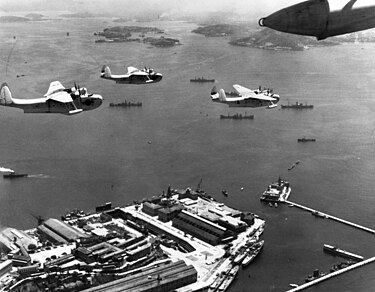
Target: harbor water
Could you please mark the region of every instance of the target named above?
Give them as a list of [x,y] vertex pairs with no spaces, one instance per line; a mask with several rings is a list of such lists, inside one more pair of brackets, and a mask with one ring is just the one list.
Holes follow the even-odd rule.
[[[373,235],[338,223],[313,216],[301,210],[282,205],[277,208],[260,203],[259,198],[268,185],[280,176],[290,182],[292,190],[289,200],[374,229],[375,183],[375,93],[375,69],[374,44],[345,44],[333,47],[312,48],[304,51],[277,51],[231,46],[228,38],[207,38],[190,32],[198,26],[192,23],[174,22],[137,23],[137,25],[156,26],[181,41],[181,45],[170,48],[156,48],[143,43],[96,43],[93,33],[115,24],[105,18],[55,20],[44,22],[1,24],[0,36],[1,81],[7,82],[15,98],[37,98],[46,93],[50,82],[58,80],[67,88],[77,83],[104,97],[103,105],[98,109],[73,116],[53,114],[23,114],[21,110],[1,107],[0,166],[30,175],[13,181],[0,178],[0,226],[24,229],[36,227],[34,216],[57,217],[74,208],[89,210],[108,201],[120,206],[166,191],[169,185],[175,188],[196,187],[202,178],[201,187],[216,199],[241,210],[250,210],[266,220],[264,249],[252,264],[241,272],[229,291],[267,291],[284,291],[289,289],[289,283],[301,283],[315,269],[326,271],[341,259],[323,253],[322,244],[331,244],[368,258],[375,255]],[[301,102],[315,105],[313,110],[249,109],[231,109],[222,104],[212,103],[209,96],[212,85],[232,91],[231,84],[240,84],[250,88],[269,87],[281,96],[280,104]],[[125,72],[127,66],[150,67],[164,75],[160,83],[142,86],[120,85],[99,78],[101,66],[107,64],[113,73]],[[370,291],[375,283],[372,264],[312,288],[307,291]],[[220,115],[237,113],[254,115],[254,121],[220,120]],[[108,104],[125,101],[142,102],[142,107],[128,108],[111,108]],[[190,83],[194,75],[215,79],[216,83]],[[316,138],[316,143],[297,143],[297,138]],[[288,172],[288,167],[298,160],[299,164]],[[228,196],[222,196],[222,189],[227,190]]]

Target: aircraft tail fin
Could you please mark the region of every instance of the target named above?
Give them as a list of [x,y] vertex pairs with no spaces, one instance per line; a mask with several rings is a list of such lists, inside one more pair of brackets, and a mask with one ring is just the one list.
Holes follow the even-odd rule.
[[219,92],[219,99],[220,101],[225,102],[226,100],[226,94],[224,90],[225,89],[220,89]]
[[109,67],[105,65],[103,65],[102,68],[101,73],[101,77],[105,77],[110,78],[111,76],[111,72]]
[[0,105],[9,105],[13,103],[12,96],[11,97],[11,92],[7,84],[8,83],[3,83],[0,88]]

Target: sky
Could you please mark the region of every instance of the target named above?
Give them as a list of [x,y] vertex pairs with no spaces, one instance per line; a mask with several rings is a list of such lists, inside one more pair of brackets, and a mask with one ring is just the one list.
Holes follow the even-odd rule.
[[0,10],[2,14],[17,15],[17,12],[23,12],[27,11],[34,12],[51,11],[55,10],[60,11],[83,12],[112,14],[114,16],[129,16],[129,14],[146,13],[149,11],[157,11],[161,14],[173,14],[177,13],[184,14],[221,11],[226,12],[232,12],[242,14],[249,14],[249,16],[257,16],[262,17],[284,7],[300,2],[299,0],[207,0],[203,1],[199,0],[132,0],[16,0],[0,0]]

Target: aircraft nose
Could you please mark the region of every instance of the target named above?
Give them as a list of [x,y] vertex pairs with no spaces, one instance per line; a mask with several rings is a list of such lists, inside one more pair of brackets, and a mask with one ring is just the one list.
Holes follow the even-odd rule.
[[321,35],[326,28],[329,12],[329,5],[327,0],[313,0],[311,1],[306,1],[280,10],[266,17],[259,20],[259,25],[262,26],[267,27],[284,32],[304,35],[317,36]]

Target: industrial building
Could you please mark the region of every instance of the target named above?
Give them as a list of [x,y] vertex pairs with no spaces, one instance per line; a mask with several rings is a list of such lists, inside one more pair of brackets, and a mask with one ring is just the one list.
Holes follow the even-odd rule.
[[135,273],[124,278],[84,290],[82,292],[102,292],[106,291],[117,292],[151,292],[170,291],[197,282],[197,272],[193,266],[184,264],[186,262],[179,260],[181,261],[166,263],[144,268]]
[[65,223],[57,219],[51,218],[45,221],[44,221],[42,225],[38,226],[38,232],[47,239],[55,243],[62,243],[73,242],[81,238],[87,238],[88,236],[80,231]]
[[213,245],[219,244],[223,238],[230,236],[230,232],[227,232],[226,228],[222,227],[219,225],[211,222],[201,217],[186,211],[181,211],[177,216],[177,217],[172,220],[172,226],[173,226],[198,238],[204,241]]

